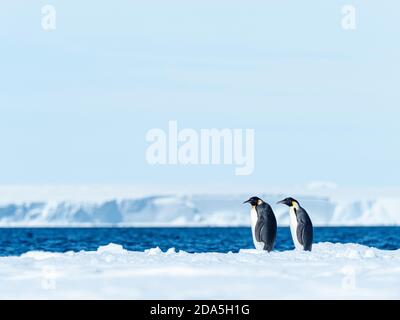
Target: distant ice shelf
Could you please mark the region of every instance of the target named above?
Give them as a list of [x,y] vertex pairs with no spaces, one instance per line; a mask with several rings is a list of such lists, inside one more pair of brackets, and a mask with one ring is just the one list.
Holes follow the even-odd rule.
[[[148,196],[135,199],[119,199],[104,201],[89,202],[79,201],[42,201],[32,202],[4,203],[0,204],[0,226],[89,226],[233,226],[249,226],[249,207],[242,204],[243,200],[247,199],[248,195],[212,195],[196,194],[194,195],[170,195]],[[336,200],[328,197],[312,196],[299,196],[298,199],[307,210],[316,226],[343,226],[400,225],[400,198],[394,197],[379,197],[373,200]],[[276,194],[265,194],[260,196],[272,205],[277,216],[279,225],[288,225],[289,219],[287,208],[274,204],[285,196]]]
[[243,250],[238,253],[204,253],[192,254],[185,252],[177,252],[172,248],[165,252],[155,248],[141,252],[128,251],[118,244],[109,244],[91,252],[86,251],[61,253],[41,252],[29,252],[17,257],[0,257],[0,268],[1,272],[0,299],[400,299],[400,251],[385,251],[354,244],[319,243],[314,246],[313,252],[291,251],[269,253],[255,250]]

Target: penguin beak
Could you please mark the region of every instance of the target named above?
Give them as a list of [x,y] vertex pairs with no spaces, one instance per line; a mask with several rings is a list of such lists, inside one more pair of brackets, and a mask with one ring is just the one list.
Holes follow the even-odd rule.
[[249,203],[250,201],[251,200],[246,200],[248,201],[243,202],[243,204]]
[[285,204],[285,201],[283,200],[279,201],[278,200],[277,204]]

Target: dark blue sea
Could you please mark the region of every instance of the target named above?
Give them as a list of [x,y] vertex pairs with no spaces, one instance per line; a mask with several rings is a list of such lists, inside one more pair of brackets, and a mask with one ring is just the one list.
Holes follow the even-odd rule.
[[[159,246],[163,251],[172,247],[189,252],[219,252],[226,253],[230,251],[237,252],[241,249],[253,248],[250,228],[0,228],[0,256],[16,256],[26,252],[35,250],[55,252],[78,251],[84,250],[89,251],[96,250],[99,246],[111,243],[121,244],[126,249],[133,251],[141,251]],[[400,248],[400,227],[319,227],[314,230],[314,242],[356,243],[387,250],[395,250]],[[276,250],[280,251],[294,249],[289,228],[281,227],[278,231]]]

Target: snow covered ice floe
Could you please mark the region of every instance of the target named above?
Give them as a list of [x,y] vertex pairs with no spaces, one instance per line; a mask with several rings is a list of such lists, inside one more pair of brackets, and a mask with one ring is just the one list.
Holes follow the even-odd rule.
[[276,299],[376,299],[400,299],[400,251],[386,251],[355,244],[343,244],[321,243],[314,245],[313,252],[290,251],[269,253],[252,250],[242,250],[238,253],[199,253],[193,254],[176,250],[172,248],[165,252],[156,247],[142,252],[129,251],[117,244],[99,247],[97,251],[86,251],[61,253],[39,252],[29,252],[17,257],[0,257],[0,299],[89,299]]

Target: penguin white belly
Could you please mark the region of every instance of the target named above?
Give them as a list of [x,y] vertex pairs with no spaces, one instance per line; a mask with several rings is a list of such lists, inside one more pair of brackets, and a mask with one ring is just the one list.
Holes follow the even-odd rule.
[[257,250],[264,250],[264,244],[263,242],[259,242],[256,240],[255,233],[255,229],[258,219],[257,211],[256,210],[254,206],[251,210],[251,226],[253,241],[254,245]]
[[298,223],[297,221],[296,214],[293,208],[290,208],[290,228],[293,241],[296,249],[302,250],[303,248],[303,247],[298,240],[297,235],[297,227]]

